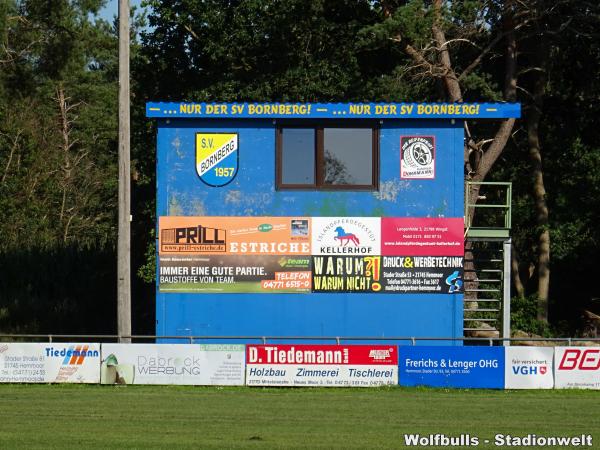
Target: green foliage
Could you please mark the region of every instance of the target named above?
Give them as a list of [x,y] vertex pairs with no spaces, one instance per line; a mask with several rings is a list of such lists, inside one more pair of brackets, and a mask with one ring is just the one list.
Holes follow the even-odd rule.
[[105,2],[101,0],[57,1],[23,0],[2,3],[0,10],[0,34],[2,38],[0,84],[0,266],[3,270],[0,286],[0,330],[20,332],[106,332],[112,329],[114,309],[116,217],[117,176],[116,149],[117,128],[116,37],[108,23],[91,18]]
[[[150,332],[153,326],[151,301],[154,275],[155,181],[155,125],[145,118],[144,105],[147,100],[230,101],[447,101],[440,73],[433,70],[440,58],[432,37],[432,2],[421,0],[358,1],[328,0],[205,0],[149,0],[148,28],[143,17],[133,16],[132,75],[133,258],[140,296],[133,312]],[[68,267],[88,289],[100,291],[111,305],[116,297],[103,287],[116,285],[110,259],[116,239],[117,145],[117,43],[115,26],[94,17],[106,0],[4,0],[0,2],[0,261],[18,267],[0,300],[0,328],[47,330],[43,317],[27,324],[17,317],[28,308],[42,314],[36,305],[49,305],[52,318],[67,310],[74,317],[79,290],[71,283],[71,290],[51,289],[49,279],[26,274],[48,274],[61,281],[60,267]],[[598,5],[569,0],[549,6],[543,1],[530,2],[517,33],[519,97],[528,111],[541,42],[547,43],[549,55],[540,129],[552,244],[551,320],[576,322],[581,308],[600,295],[595,278],[600,239],[600,129],[597,125],[600,57]],[[460,81],[464,101],[498,101],[503,98],[505,45],[502,12],[506,1],[469,0],[443,3],[443,14],[437,25],[444,31],[454,72]],[[525,129],[519,125],[507,150],[501,156],[490,179],[514,181],[513,231],[528,297],[516,300],[515,321],[527,331],[552,332],[533,321],[538,227],[531,192],[530,164]],[[475,139],[492,137],[496,123],[470,123]],[[65,137],[57,96],[62,91],[68,99],[68,141]],[[422,53],[425,59],[418,64],[404,52],[406,44]],[[475,66],[471,65],[488,45],[490,50]],[[67,255],[83,267],[71,267],[64,259]],[[89,267],[80,260],[77,252],[91,259]],[[18,285],[19,276],[29,285]]]
[[376,22],[377,14],[368,1],[358,1],[350,8],[341,0],[305,2],[300,0],[276,1],[250,0],[235,2],[210,1],[191,4],[182,0],[154,1],[147,2],[154,8],[148,19],[151,30],[142,34],[142,58],[156,70],[139,72],[140,82],[148,92],[154,92],[166,100],[174,98],[201,101],[218,99],[224,101],[272,100],[277,101],[331,101],[366,100],[365,82],[390,64],[380,52],[369,51],[359,52],[354,41],[361,28]]
[[536,319],[537,315],[537,308],[538,300],[536,296],[530,296],[526,297],[515,297],[511,299],[511,326],[512,330],[518,330],[544,337],[556,337],[547,323]]
[[[0,133],[2,179],[0,189],[0,249],[48,247],[66,244],[84,245],[109,244],[113,240],[115,215],[112,209],[116,204],[116,100],[116,40],[108,25],[102,21],[90,22],[88,15],[97,11],[104,1],[90,0],[75,2],[63,0],[52,2],[30,0],[14,4],[14,15],[4,14],[7,62],[3,66]],[[61,116],[58,94],[61,90],[65,94],[67,107],[73,106]]]
[[401,7],[396,6],[388,9],[387,15],[382,6],[380,13],[383,19],[372,25],[361,30],[359,37],[360,39],[359,44],[363,46],[376,45],[384,47],[388,46],[389,39],[396,38],[401,31],[403,40],[404,38],[414,46],[421,47],[428,45],[430,38],[426,31],[431,29],[432,21],[432,17],[422,0],[411,0]]
[[115,261],[117,256],[113,247],[99,246],[83,248],[71,246],[54,246],[50,248],[36,247],[30,249],[16,248],[11,251],[0,252],[0,265],[3,269],[3,275],[0,279],[0,331],[6,333],[54,333],[75,334],[102,334],[117,333],[114,325],[115,303],[111,300],[114,296],[116,273]]
[[156,255],[155,240],[151,238],[155,236],[155,232],[153,228],[150,234],[150,238],[148,241],[149,243],[144,254],[144,262],[138,269],[137,274],[144,282],[149,283],[153,283],[156,278]]
[[[595,279],[597,272],[597,256],[600,252],[600,233],[597,225],[600,220],[600,150],[599,146],[600,132],[595,119],[600,112],[597,100],[600,90],[597,74],[600,63],[600,48],[597,31],[600,24],[600,5],[574,1],[565,1],[548,8],[543,2],[531,2],[536,15],[519,31],[519,98],[523,103],[525,118],[516,128],[513,140],[498,163],[493,177],[497,180],[511,180],[513,184],[513,241],[518,253],[522,278],[528,297],[535,296],[537,289],[537,267],[538,237],[542,230],[538,224],[532,189],[531,166],[526,128],[527,115],[534,107],[531,96],[535,81],[542,71],[545,78],[543,98],[539,107],[541,114],[539,132],[551,242],[550,320],[552,326],[563,328],[560,322],[566,320],[572,333],[577,329],[582,309],[591,308],[591,300],[600,295]],[[544,64],[540,63],[546,53],[548,57]]]

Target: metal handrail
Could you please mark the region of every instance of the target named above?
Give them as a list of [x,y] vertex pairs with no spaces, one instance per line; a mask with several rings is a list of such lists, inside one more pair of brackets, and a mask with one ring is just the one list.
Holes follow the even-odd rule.
[[139,340],[158,339],[184,340],[191,342],[205,340],[236,340],[259,341],[265,344],[269,341],[305,341],[310,340],[335,341],[338,346],[344,341],[350,342],[355,341],[407,341],[416,346],[416,341],[488,342],[491,347],[494,342],[566,342],[568,346],[575,342],[600,342],[600,338],[576,338],[572,337],[554,338],[535,338],[531,337],[513,338],[489,337],[420,337],[408,336],[394,337],[354,336],[202,336],[134,335],[89,335],[75,334],[71,335],[65,334],[0,334],[0,339],[44,339],[51,343],[56,339],[95,339],[110,340],[135,339]]
[[[504,228],[509,229],[511,228],[512,219],[511,215],[512,195],[512,183],[508,182],[479,182],[467,181],[465,189],[465,216],[466,220],[465,227],[476,229],[482,227],[476,227],[472,225],[469,212],[471,208],[502,208],[506,210],[504,216]],[[504,203],[496,204],[488,204],[477,202],[470,198],[470,186],[474,185],[506,187],[505,201]]]

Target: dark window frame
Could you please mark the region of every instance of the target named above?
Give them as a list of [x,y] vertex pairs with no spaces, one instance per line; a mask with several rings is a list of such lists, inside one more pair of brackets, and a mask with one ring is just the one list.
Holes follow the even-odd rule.
[[[275,121],[276,147],[276,190],[342,191],[379,191],[379,185],[380,126],[380,122],[363,120],[354,120],[338,121],[325,119],[318,121]],[[324,132],[325,128],[345,128],[352,129],[363,128],[372,130],[372,184],[326,184],[324,179],[325,175],[324,146]],[[315,157],[315,163],[314,184],[284,184],[282,179],[283,175],[282,165],[283,161],[282,136],[285,128],[311,129],[315,131],[315,143],[314,147]]]

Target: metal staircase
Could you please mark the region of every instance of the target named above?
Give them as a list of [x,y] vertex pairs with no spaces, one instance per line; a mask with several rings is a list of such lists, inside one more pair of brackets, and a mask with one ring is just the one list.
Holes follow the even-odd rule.
[[510,337],[510,326],[511,240],[510,236],[511,218],[512,184],[507,182],[467,182],[465,186],[465,262],[464,275],[465,285],[464,308],[464,336]]

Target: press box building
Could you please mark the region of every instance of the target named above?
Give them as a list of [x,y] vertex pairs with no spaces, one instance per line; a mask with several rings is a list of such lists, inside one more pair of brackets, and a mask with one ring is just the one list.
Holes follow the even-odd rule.
[[392,104],[147,103],[146,116],[157,120],[157,237],[156,334],[160,336],[203,336],[348,337],[459,337],[463,336],[464,178],[463,158],[464,120],[518,117],[521,109],[515,104]]

